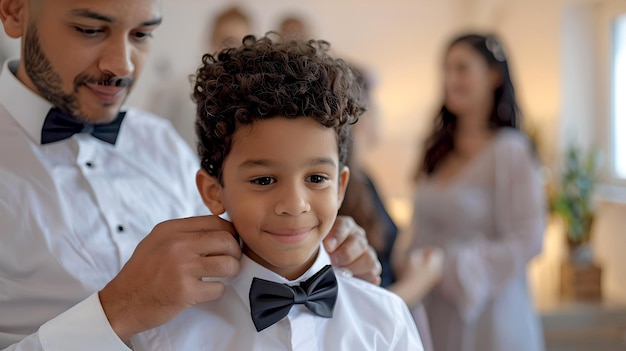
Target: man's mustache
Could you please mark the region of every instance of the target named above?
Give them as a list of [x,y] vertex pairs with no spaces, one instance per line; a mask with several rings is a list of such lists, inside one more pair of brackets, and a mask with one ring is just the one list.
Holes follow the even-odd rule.
[[111,76],[97,77],[82,75],[78,75],[75,80],[75,85],[76,87],[87,84],[95,84],[104,86],[125,87],[130,87],[134,82],[134,77],[131,76],[127,77],[119,77]]
[[104,85],[107,85],[119,87],[129,87],[133,84],[134,80],[132,77],[113,77],[109,79],[108,79]]

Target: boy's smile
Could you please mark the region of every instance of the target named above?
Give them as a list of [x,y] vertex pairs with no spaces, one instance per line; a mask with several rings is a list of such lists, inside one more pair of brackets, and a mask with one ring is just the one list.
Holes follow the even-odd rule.
[[275,240],[281,241],[286,244],[292,244],[297,243],[305,239],[312,231],[316,227],[306,227],[308,228],[295,229],[291,228],[281,229],[265,229],[264,231],[268,234],[274,236]]
[[336,130],[323,126],[311,118],[303,117],[292,119],[276,117],[257,121],[250,125],[239,125],[233,137],[232,147],[224,162],[222,185],[214,178],[205,173],[198,177],[207,177],[206,181],[199,182],[199,188],[206,203],[215,215],[227,211],[244,244],[244,252],[258,263],[288,279],[295,279],[307,270],[315,259],[320,243],[331,229],[342,201],[349,174],[348,168],[339,166]]

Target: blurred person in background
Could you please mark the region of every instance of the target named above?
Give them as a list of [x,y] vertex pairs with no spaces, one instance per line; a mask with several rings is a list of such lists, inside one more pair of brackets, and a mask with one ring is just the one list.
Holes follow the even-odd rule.
[[299,16],[293,15],[288,15],[283,18],[280,23],[278,27],[278,32],[284,41],[288,41],[293,40],[302,41],[309,40],[312,34],[306,20]]
[[214,20],[209,22],[209,30],[206,32],[210,33],[209,52],[213,54],[230,47],[240,47],[243,37],[252,33],[252,29],[250,17],[242,10],[236,7],[231,7],[220,13]]
[[432,350],[426,315],[420,301],[440,278],[443,263],[443,252],[438,248],[415,249],[410,252],[401,244],[407,240],[399,240],[399,233],[406,235],[406,231],[401,232],[387,210],[375,184],[365,166],[365,157],[380,141],[380,114],[375,101],[372,97],[373,79],[363,68],[352,65],[358,83],[363,86],[362,95],[363,103],[367,110],[351,128],[352,138],[347,161],[351,173],[351,177],[339,214],[353,217],[357,224],[365,229],[368,240],[375,250],[382,267],[381,286],[399,295],[412,310],[425,350]]
[[425,154],[418,166],[416,177],[417,187],[412,228],[414,239],[413,248],[438,246],[446,252],[442,279],[424,300],[436,351],[539,351],[544,349],[542,331],[532,303],[526,278],[528,261],[541,252],[546,214],[543,190],[538,170],[539,166],[532,144],[519,128],[520,116],[505,53],[499,41],[493,36],[469,34],[454,39],[447,48],[444,64],[444,103],[436,119],[434,129],[425,144]]
[[[196,149],[196,140],[195,128],[196,108],[191,98],[192,92],[192,86],[188,76],[174,78],[172,84],[162,84],[153,92],[148,109],[159,116],[166,116],[170,121],[175,129],[192,148]],[[252,33],[252,24],[249,16],[241,9],[237,7],[230,7],[221,12],[209,21],[207,27],[207,42],[203,44],[211,54],[216,53],[227,47],[236,47],[240,45],[244,36]]]

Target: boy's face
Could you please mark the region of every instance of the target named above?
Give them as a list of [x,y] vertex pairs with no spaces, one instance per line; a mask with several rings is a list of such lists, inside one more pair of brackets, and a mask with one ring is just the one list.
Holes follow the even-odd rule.
[[213,177],[201,170],[197,178],[198,187],[205,202],[214,214],[227,212],[238,233],[245,243],[244,252],[261,265],[289,279],[295,279],[307,270],[315,259],[320,243],[332,227],[343,198],[349,175],[347,167],[339,169],[338,150],[335,129],[327,128],[310,118],[301,117],[296,119],[274,118],[257,121],[253,124],[239,127],[234,135],[232,147],[223,164],[223,186]]
[[[3,22],[6,32],[13,37],[22,37],[22,57],[18,71],[18,78],[32,90],[37,92],[56,106],[72,113],[79,119],[96,123],[108,122],[114,118],[129,92],[133,82],[142,70],[151,46],[151,34],[161,21],[160,0],[0,0],[18,4],[22,10],[14,10],[15,16],[3,17]],[[124,78],[122,86],[106,86],[99,83],[114,78]]]

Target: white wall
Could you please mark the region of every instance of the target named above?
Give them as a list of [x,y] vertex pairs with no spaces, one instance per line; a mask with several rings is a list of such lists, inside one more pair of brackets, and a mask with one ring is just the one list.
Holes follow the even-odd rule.
[[599,204],[598,215],[593,234],[594,251],[598,261],[603,266],[603,287],[606,297],[612,300],[616,300],[623,303],[626,302],[626,234],[624,230],[626,227],[626,204],[608,203],[604,202]]
[[597,66],[596,27],[594,4],[576,4],[565,7],[562,12],[561,31],[561,83],[561,121],[559,130],[562,137],[559,148],[564,149],[571,145],[577,145],[585,150],[589,150],[594,144],[594,126],[596,121],[589,116],[594,116],[597,110],[596,103],[599,97],[596,93],[596,74],[595,67]]

